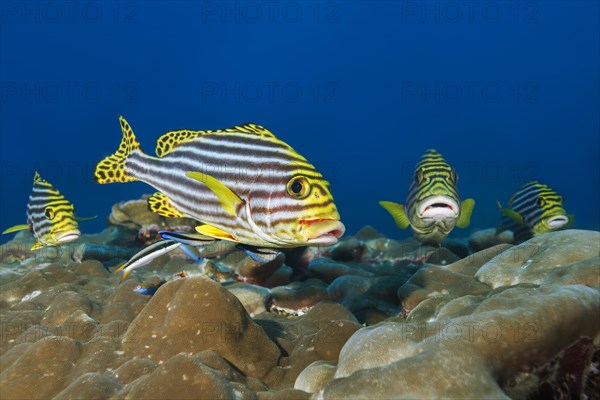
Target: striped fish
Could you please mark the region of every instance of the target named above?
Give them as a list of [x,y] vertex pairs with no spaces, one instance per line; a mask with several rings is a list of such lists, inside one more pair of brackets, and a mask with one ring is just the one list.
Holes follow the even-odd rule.
[[150,210],[169,217],[191,217],[205,224],[197,228],[198,233],[216,239],[226,240],[263,248],[284,248],[311,245],[317,246],[334,244],[345,231],[332,197],[329,184],[311,163],[265,128],[255,124],[247,124],[221,130],[208,130],[200,131],[182,130],[166,132],[157,140],[156,157],[145,154],[126,120],[121,116],[120,123],[123,137],[118,151],[98,162],[94,173],[97,183],[143,181],[160,191],[147,200]]
[[34,245],[31,250],[35,250],[45,246],[54,246],[63,244],[79,238],[80,234],[73,204],[68,201],[61,193],[48,182],[42,179],[37,171],[34,175],[33,189],[28,201],[27,210],[27,224],[17,225],[5,230],[3,234],[29,229],[33,234],[37,241]]
[[519,189],[508,202],[508,208],[503,208],[498,201],[498,206],[502,215],[501,224],[497,231],[510,230],[513,232],[514,242],[519,243],[532,237],[543,233],[567,228],[574,222],[574,215],[567,215],[563,205],[563,200],[562,196],[548,186],[537,181],[531,181]]
[[410,185],[405,207],[399,204],[383,200],[379,204],[391,214],[399,228],[404,229],[410,226],[414,235],[421,243],[435,246],[439,246],[441,242],[455,226],[465,228],[469,225],[472,212],[475,203],[473,199],[466,199],[461,204],[456,184],[458,179],[455,171],[436,150],[429,149],[421,158],[415,169],[414,177]]

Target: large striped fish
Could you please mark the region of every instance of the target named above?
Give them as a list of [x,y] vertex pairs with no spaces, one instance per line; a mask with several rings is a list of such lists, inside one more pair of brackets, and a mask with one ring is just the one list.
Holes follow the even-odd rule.
[[568,216],[564,208],[562,196],[548,186],[537,181],[531,181],[520,188],[512,197],[508,203],[508,208],[503,208],[498,201],[498,206],[502,215],[499,231],[506,230],[510,230],[513,232],[514,242],[518,243],[540,234],[566,228],[572,224],[574,220],[574,216],[570,214]]
[[121,116],[120,121],[123,137],[118,151],[97,163],[94,175],[98,183],[143,181],[160,191],[148,199],[150,210],[169,217],[191,217],[205,224],[197,228],[198,233],[216,239],[228,240],[259,248],[282,248],[312,245],[317,246],[335,244],[345,230],[333,200],[329,184],[311,163],[265,128],[255,124],[247,124],[221,130],[192,131],[188,130],[169,131],[157,140],[156,157],[145,154],[126,120]]
[[410,185],[405,207],[399,204],[383,200],[379,204],[391,214],[399,228],[404,229],[410,226],[415,237],[423,244],[438,246],[454,227],[466,228],[469,224],[473,208],[475,203],[473,199],[467,199],[461,203],[456,185],[457,181],[457,176],[455,171],[436,150],[429,149],[421,158],[415,169],[414,177]]
[[75,240],[80,236],[77,220],[74,207],[59,191],[48,182],[42,179],[38,172],[35,172],[32,192],[27,205],[27,224],[17,225],[5,230],[3,234],[29,229],[33,234],[37,241],[34,245],[31,250],[35,250],[44,246],[54,246]]

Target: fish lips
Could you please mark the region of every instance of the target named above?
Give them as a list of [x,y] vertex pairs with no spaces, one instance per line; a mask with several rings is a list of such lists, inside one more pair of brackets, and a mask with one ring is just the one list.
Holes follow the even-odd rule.
[[56,233],[56,241],[59,243],[64,243],[72,241],[77,239],[81,236],[81,232],[78,229]]
[[300,220],[301,228],[301,233],[309,245],[324,246],[331,245],[337,243],[338,239],[345,233],[345,225],[340,220],[326,219],[314,219],[312,220]]
[[459,212],[459,204],[449,196],[441,195],[429,197],[419,203],[417,210],[418,215],[420,218],[438,221],[458,218]]
[[547,223],[550,229],[555,230],[555,229],[559,229],[569,223],[569,218],[565,215],[556,215],[558,216],[554,216],[547,219]]

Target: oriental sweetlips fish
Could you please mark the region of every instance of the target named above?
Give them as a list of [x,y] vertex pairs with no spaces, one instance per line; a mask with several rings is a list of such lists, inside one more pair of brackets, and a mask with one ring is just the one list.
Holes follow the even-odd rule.
[[80,237],[80,233],[77,221],[83,219],[75,217],[75,209],[72,203],[67,200],[59,191],[48,182],[42,179],[38,172],[35,172],[32,192],[27,205],[27,224],[17,225],[7,229],[1,233],[5,234],[28,229],[32,232],[37,241],[30,250],[35,250],[45,246],[57,246],[74,240]]
[[415,237],[423,244],[439,246],[441,242],[455,226],[465,228],[469,225],[472,212],[475,203],[473,199],[467,199],[461,203],[456,185],[458,177],[455,171],[436,150],[429,149],[422,157],[416,167],[413,179],[410,186],[405,206],[387,201],[382,201],[378,203],[391,214],[399,228],[404,229],[410,226]]
[[547,232],[568,228],[574,221],[574,216],[570,214],[568,216],[564,208],[562,196],[548,186],[537,181],[531,181],[519,189],[508,202],[508,208],[503,208],[498,201],[498,206],[502,215],[501,224],[497,231],[510,230],[513,232],[514,242],[518,243],[540,234]]
[[180,130],[167,132],[158,139],[156,149],[157,158],[143,152],[129,124],[122,116],[120,122],[123,137],[118,150],[98,163],[94,173],[97,183],[143,181],[160,191],[148,199],[149,209],[161,215],[171,217],[190,217],[204,223],[195,230],[205,237],[236,242],[260,253],[262,249],[267,249],[332,245],[343,235],[345,229],[333,200],[329,184],[311,163],[264,127],[254,124],[246,124],[220,130]]

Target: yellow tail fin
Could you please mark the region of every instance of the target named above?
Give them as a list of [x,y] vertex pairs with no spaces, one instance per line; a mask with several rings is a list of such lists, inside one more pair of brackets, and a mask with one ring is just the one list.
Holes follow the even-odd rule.
[[135,136],[130,126],[122,116],[119,119],[123,136],[118,150],[113,154],[105,158],[98,163],[94,172],[94,176],[97,182],[102,184],[106,183],[123,182],[129,182],[137,180],[126,173],[125,164],[127,158],[133,150],[141,150],[140,145]]

